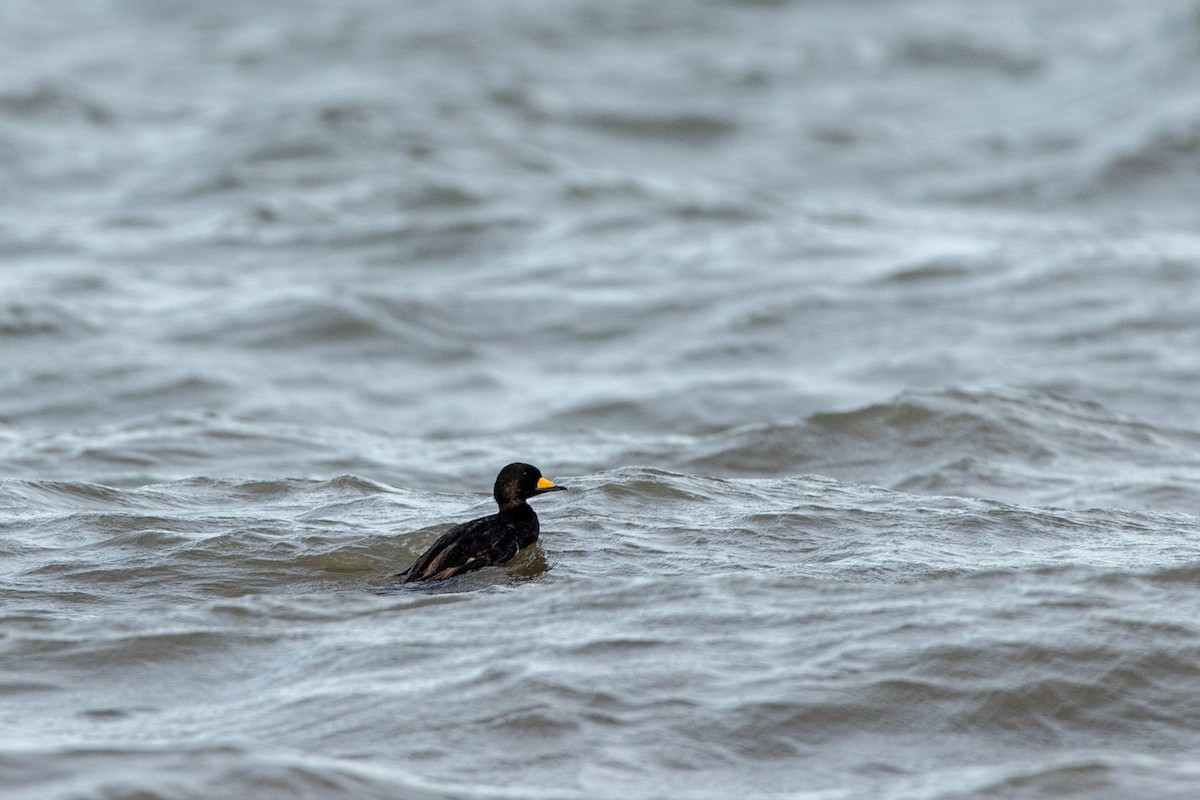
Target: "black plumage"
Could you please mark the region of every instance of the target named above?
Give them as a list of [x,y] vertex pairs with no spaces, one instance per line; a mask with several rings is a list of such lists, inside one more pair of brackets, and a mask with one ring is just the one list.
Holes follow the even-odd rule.
[[436,540],[433,544],[409,569],[397,576],[404,583],[444,579],[487,566],[502,564],[512,559],[519,550],[535,542],[540,534],[538,517],[525,500],[536,495],[565,489],[544,478],[536,467],[521,463],[513,463],[503,468],[498,475],[494,487],[494,496],[499,508],[499,513],[466,522],[456,526]]

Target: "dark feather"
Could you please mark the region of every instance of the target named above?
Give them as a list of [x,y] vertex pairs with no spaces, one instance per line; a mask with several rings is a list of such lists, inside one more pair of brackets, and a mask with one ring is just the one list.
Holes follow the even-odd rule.
[[538,517],[524,499],[542,493],[562,489],[542,479],[540,471],[528,465],[518,463],[509,465],[499,475],[493,491],[500,509],[499,513],[469,521],[456,526],[438,538],[410,568],[397,576],[403,583],[443,579],[488,566],[503,564],[513,559],[519,550],[535,542],[540,534]]
[[505,563],[513,558],[519,550],[537,540],[539,531],[539,523],[532,509],[526,505],[522,514],[519,509],[473,520],[456,526],[436,540],[424,554],[401,576],[402,582],[410,582],[446,578],[479,568]]

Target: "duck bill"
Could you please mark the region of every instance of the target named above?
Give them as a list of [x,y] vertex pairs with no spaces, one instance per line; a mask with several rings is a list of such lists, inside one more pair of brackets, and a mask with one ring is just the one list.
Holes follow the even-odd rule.
[[542,476],[537,482],[535,495],[554,491],[565,491],[566,487],[557,485]]

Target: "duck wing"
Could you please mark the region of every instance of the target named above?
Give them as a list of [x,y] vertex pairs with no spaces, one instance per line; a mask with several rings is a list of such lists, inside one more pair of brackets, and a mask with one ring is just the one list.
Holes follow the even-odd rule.
[[443,579],[487,566],[504,563],[513,558],[519,548],[520,532],[517,525],[498,514],[460,524],[438,538],[420,558],[406,571],[398,576],[402,583]]

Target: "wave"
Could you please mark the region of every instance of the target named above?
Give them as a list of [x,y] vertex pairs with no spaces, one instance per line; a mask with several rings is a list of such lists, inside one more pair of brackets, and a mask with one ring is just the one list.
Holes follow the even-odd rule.
[[[425,779],[404,765],[281,748],[254,748],[236,744],[195,744],[167,747],[146,744],[81,747],[8,746],[0,749],[0,776],[6,779],[6,798],[124,797],[135,796],[175,800],[196,800],[229,792],[248,797],[374,798],[428,800],[575,800],[585,797],[625,796],[639,800],[662,796],[656,788],[591,776],[584,781],[586,788],[540,788],[532,784],[509,788],[487,781],[454,781]],[[1064,795],[1100,798],[1126,797],[1149,791],[1157,798],[1186,800],[1200,771],[1195,759],[1178,755],[1150,755],[1099,747],[1018,758],[1007,757],[1003,752],[987,757],[962,755],[953,766],[914,765],[902,770],[875,769],[832,781],[822,769],[788,781],[790,789],[743,788],[741,796],[758,800],[826,800],[830,798],[871,797],[881,800],[937,800],[948,797],[1038,798]],[[710,789],[679,781],[671,795],[688,799],[714,796],[711,783],[719,761],[696,765],[708,778]]]
[[74,337],[97,332],[97,328],[91,321],[77,311],[56,303],[43,302],[39,303],[10,302],[0,306],[0,340],[9,339],[20,339],[39,336],[56,337]]
[[1029,79],[1044,68],[1047,60],[1043,54],[1012,41],[1000,43],[977,39],[968,31],[960,30],[921,35],[907,38],[898,47],[892,59],[901,67],[941,68],[957,73],[973,69],[998,72],[1013,79]]
[[[414,788],[453,797],[524,797],[526,785],[567,786],[546,794],[639,797],[635,779],[648,773],[679,786],[673,796],[713,797],[736,785],[745,797],[775,797],[781,785],[877,794],[896,784],[871,773],[900,769],[909,789],[996,785],[1062,770],[1067,747],[1104,761],[1107,743],[1138,749],[1192,735],[1195,623],[1179,594],[1200,562],[1193,515],[1029,507],[969,498],[923,496],[811,476],[747,479],[627,467],[564,477],[570,491],[540,504],[545,568],[520,581],[495,568],[452,586],[377,595],[378,578],[394,572],[445,526],[491,507],[485,492],[403,490],[357,475],[311,480],[203,478],[102,492],[79,486],[0,481],[0,490],[27,508],[22,535],[46,550],[5,554],[3,651],[25,666],[13,702],[70,705],[61,722],[0,748],[0,780],[46,797],[59,797],[58,776],[102,794],[139,791],[175,798],[258,779],[288,794],[344,793],[358,779],[356,797]],[[1008,753],[1054,750],[1053,762],[1022,757],[1023,773],[1013,772]],[[354,754],[349,774],[311,753]],[[1129,767],[1117,761],[1103,774],[1120,782]],[[467,760],[487,781],[459,778]]]
[[105,104],[76,91],[68,90],[55,83],[45,82],[21,90],[0,92],[0,118],[7,118],[11,121],[36,120],[59,122],[66,120],[77,120],[93,125],[108,125],[114,122],[116,115],[114,109]]
[[[918,775],[895,775],[882,778],[872,788],[871,796],[886,800],[938,800],[949,797],[1008,798],[1015,800],[1033,800],[1049,797],[1125,798],[1148,792],[1157,797],[1184,800],[1190,796],[1190,786],[1200,774],[1200,767],[1195,760],[1184,756],[1161,756],[1125,751],[1117,747],[1097,747],[1089,749],[1074,749],[1068,752],[1042,754],[1020,759],[1000,757],[962,766],[933,768]],[[981,761],[965,755],[960,760],[964,762]]]
[[697,442],[698,455],[684,459],[682,467],[728,474],[782,475],[809,472],[916,493],[944,494],[1060,504],[1136,505],[1138,499],[1155,502],[1151,508],[1189,510],[1200,504],[1200,486],[1181,479],[1200,465],[1200,441],[1193,432],[1152,425],[1108,410],[1100,404],[1033,390],[949,390],[937,392],[907,392],[890,401],[845,412],[816,414],[801,423],[739,427]]
[[577,793],[525,789],[519,792],[489,787],[485,784],[439,782],[423,779],[399,766],[353,758],[336,758],[306,751],[249,747],[237,744],[196,744],[167,747],[152,745],[132,746],[115,744],[111,746],[43,748],[32,746],[0,748],[0,775],[5,785],[5,797],[71,798],[81,796],[113,798],[138,796],[163,800],[194,800],[224,795],[246,797],[365,798],[429,800],[513,800],[522,796],[537,800],[581,797]]
[[[851,412],[815,415],[802,424],[661,440],[656,459],[683,465],[683,471],[638,467],[576,474],[554,467],[573,491],[541,506],[547,538],[535,562],[483,573],[475,586],[547,575],[704,575],[723,569],[806,576],[829,570],[887,581],[912,581],[1053,563],[1056,549],[1083,538],[1094,542],[1073,561],[1120,575],[1166,563],[1178,569],[1192,551],[1177,538],[1193,524],[1195,486],[1181,479],[1172,497],[1135,491],[1153,485],[1164,456],[1188,437],[1112,415],[1098,406],[1038,395],[958,392],[918,394]],[[321,449],[323,462],[354,460],[370,474],[312,478],[197,478],[120,488],[70,481],[0,481],[0,499],[8,509],[6,550],[40,591],[68,593],[78,588],[169,597],[235,596],[257,591],[367,590],[406,565],[445,527],[495,509],[486,491],[491,475],[476,475],[480,446],[502,459],[517,441],[505,438],[445,452],[437,473],[428,473],[428,453],[402,439],[348,436],[342,429],[298,428],[204,416],[179,418],[173,435],[191,449],[178,466],[224,461],[245,450],[269,476]],[[644,437],[582,438],[577,442],[582,463],[648,454]],[[128,452],[145,434],[139,426],[110,431],[111,444],[91,441],[91,452]],[[1125,455],[1121,481],[1092,474],[1086,464],[1107,465]],[[901,555],[889,550],[889,537],[906,537],[914,524],[925,532]],[[1005,543],[1026,537],[1037,542],[1026,554],[1010,551]],[[1029,495],[1076,501],[1030,506]],[[407,475],[418,475],[417,488],[401,488]],[[1113,541],[1122,542],[1124,563],[1114,556]],[[151,455],[174,441],[156,438]],[[1157,500],[1140,509],[1128,499]],[[404,463],[383,453],[404,451]]]
[[1185,177],[1200,170],[1200,115],[1190,114],[1160,114],[1138,122],[1136,128],[1126,132],[1123,138],[1116,137],[1101,156],[1098,167],[1093,168],[1095,178],[1081,191],[1084,196],[1119,196],[1127,200],[1131,193],[1150,191],[1160,196],[1196,197],[1198,193],[1193,183]]
[[681,112],[667,115],[622,110],[578,112],[572,116],[576,125],[598,132],[624,137],[658,139],[671,143],[706,144],[724,139],[736,132],[738,126],[733,119],[708,113],[696,112],[689,113]]
[[175,337],[179,342],[222,343],[241,347],[286,350],[298,348],[352,345],[360,356],[371,344],[430,362],[460,361],[474,355],[474,350],[460,337],[441,335],[449,323],[441,321],[441,309],[437,305],[358,294],[330,297],[299,296],[285,297],[277,294],[222,310],[216,319],[210,314],[185,324]]

